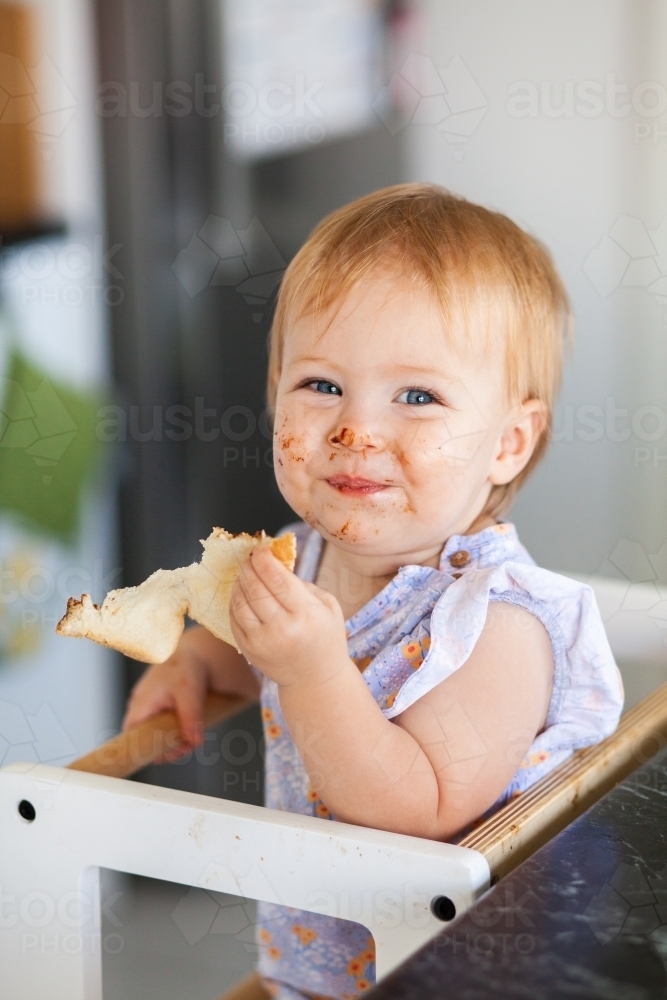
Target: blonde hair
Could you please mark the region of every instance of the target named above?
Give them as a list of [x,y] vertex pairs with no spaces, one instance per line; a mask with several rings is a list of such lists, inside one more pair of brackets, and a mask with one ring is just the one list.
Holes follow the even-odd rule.
[[546,405],[546,419],[530,461],[511,483],[493,486],[484,513],[497,517],[508,508],[518,489],[544,453],[550,434],[553,406],[560,383],[564,340],[569,336],[570,314],[567,294],[547,250],[504,215],[483,208],[432,184],[401,184],[376,191],[333,212],[318,225],[287,268],[278,295],[269,344],[268,401],[274,407],[287,326],[309,312],[319,317],[345,298],[360,281],[387,268],[435,295],[443,314],[447,335],[458,344],[484,351],[499,332],[504,336],[506,393],[513,403],[537,398]]

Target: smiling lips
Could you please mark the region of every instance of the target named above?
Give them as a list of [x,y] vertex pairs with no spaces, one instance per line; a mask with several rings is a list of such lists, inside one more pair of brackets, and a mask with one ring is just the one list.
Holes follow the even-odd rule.
[[349,495],[364,495],[376,493],[386,489],[387,485],[360,477],[351,477],[342,475],[338,475],[325,480],[334,488],[340,492]]

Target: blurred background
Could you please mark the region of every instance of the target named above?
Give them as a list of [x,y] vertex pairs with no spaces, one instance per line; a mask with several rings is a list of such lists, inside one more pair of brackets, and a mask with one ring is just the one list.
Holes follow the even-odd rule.
[[[624,615],[650,616],[660,651],[667,619],[667,277],[667,6],[660,0],[562,0],[557,4],[522,0],[98,0],[14,0],[0,5],[0,764],[21,759],[65,764],[117,730],[126,694],[142,668],[90,643],[54,636],[68,596],[87,591],[99,602],[112,587],[137,584],[158,567],[173,568],[199,558],[201,540],[218,524],[232,531],[276,530],[292,517],[273,484],[270,425],[264,399],[267,333],[281,273],[312,228],[328,211],[378,187],[409,180],[433,181],[508,215],[548,245],[570,291],[577,323],[548,455],[524,489],[511,514],[527,547],[543,566],[585,578],[595,573],[618,582],[604,614],[609,629]],[[216,764],[198,759],[144,773],[142,779],[260,802],[261,746],[257,718],[250,712],[235,730],[224,730]],[[622,665],[631,704],[667,677],[663,653]]]

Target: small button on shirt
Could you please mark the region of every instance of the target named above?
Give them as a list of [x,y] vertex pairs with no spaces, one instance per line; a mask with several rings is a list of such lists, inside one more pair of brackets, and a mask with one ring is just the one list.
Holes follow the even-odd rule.
[[449,557],[449,561],[450,565],[456,568],[461,568],[470,562],[470,554],[466,549],[454,551]]

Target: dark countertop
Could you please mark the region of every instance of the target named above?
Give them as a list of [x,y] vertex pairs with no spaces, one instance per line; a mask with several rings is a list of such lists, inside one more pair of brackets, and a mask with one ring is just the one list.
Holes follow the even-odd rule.
[[664,748],[653,760],[632,775],[491,890],[472,910],[372,991],[373,1000],[427,1000],[431,998],[549,1000],[559,998],[597,1000],[661,1000],[667,999],[667,753]]

